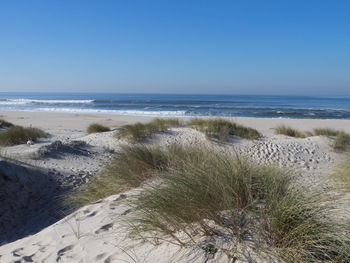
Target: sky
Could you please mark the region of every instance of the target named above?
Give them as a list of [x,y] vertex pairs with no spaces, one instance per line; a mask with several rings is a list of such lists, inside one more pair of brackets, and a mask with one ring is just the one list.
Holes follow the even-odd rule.
[[110,0],[62,0],[38,1],[0,0],[0,92],[101,92],[172,93],[241,94],[350,95],[350,1],[332,0],[233,0],[229,1],[213,0]]

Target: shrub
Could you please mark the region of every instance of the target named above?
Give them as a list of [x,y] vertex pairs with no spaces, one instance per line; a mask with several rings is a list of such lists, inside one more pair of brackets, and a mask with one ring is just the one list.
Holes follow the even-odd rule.
[[141,141],[148,137],[157,132],[163,132],[167,130],[172,127],[177,127],[181,125],[181,124],[180,120],[174,118],[164,119],[157,118],[148,123],[139,123],[127,125],[122,126],[118,131],[115,136],[120,139],[123,138],[134,142]]
[[89,125],[87,129],[87,133],[89,134],[93,133],[97,133],[110,131],[110,128],[96,123]]
[[189,121],[189,125],[199,130],[205,134],[209,138],[216,139],[220,141],[228,141],[232,135],[247,139],[257,139],[260,135],[258,131],[254,129],[239,125],[230,121],[223,119],[218,118],[216,119],[210,119],[194,118]]
[[350,134],[348,134],[344,132],[339,132],[335,138],[333,143],[332,146],[335,150],[342,151],[347,149],[350,145]]
[[36,128],[26,128],[19,126],[12,126],[5,130],[0,132],[0,145],[6,146],[10,146],[13,145],[27,142],[28,140],[37,141],[38,138],[44,138],[48,136],[45,132],[40,129]]
[[276,134],[280,134],[292,137],[301,138],[305,138],[306,136],[306,134],[302,132],[287,126],[282,125],[275,128],[275,132]]

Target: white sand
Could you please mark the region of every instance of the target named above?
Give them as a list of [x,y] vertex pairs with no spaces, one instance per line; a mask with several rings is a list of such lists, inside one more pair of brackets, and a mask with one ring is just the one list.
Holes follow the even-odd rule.
[[[7,194],[12,195],[2,207],[7,217],[0,217],[0,226],[6,226],[6,231],[0,229],[0,233],[7,234],[0,242],[19,240],[0,246],[0,262],[158,262],[205,262],[205,256],[202,249],[198,247],[183,249],[167,242],[161,242],[157,247],[150,243],[142,243],[128,238],[125,223],[132,214],[128,202],[133,195],[142,189],[134,189],[120,195],[111,196],[96,203],[84,207],[57,222],[52,224],[59,216],[53,213],[57,205],[51,196],[67,189],[71,189],[85,183],[105,165],[124,142],[113,138],[113,132],[86,135],[85,131],[88,125],[95,122],[115,128],[128,123],[148,121],[151,117],[119,116],[114,115],[11,112],[0,112],[1,118],[18,125],[39,127],[50,133],[52,137],[43,140],[31,146],[21,145],[1,149],[3,155],[21,162],[15,165],[11,159],[0,162],[0,171],[6,171],[10,168],[14,171],[11,175],[12,185],[0,177],[0,185],[7,183]],[[301,181],[309,184],[326,187],[332,183],[328,176],[330,169],[343,157],[330,149],[330,139],[317,136],[304,139],[297,139],[279,135],[273,135],[273,127],[283,124],[306,131],[315,128],[329,127],[350,132],[350,120],[313,120],[233,118],[238,123],[258,129],[264,136],[259,140],[251,141],[235,138],[229,143],[221,145],[208,141],[203,134],[190,128],[176,128],[167,133],[155,135],[149,142],[165,145],[173,143],[204,144],[225,151],[235,151],[261,163],[273,163],[286,167],[292,167],[302,175]],[[218,252],[214,259],[210,259],[206,262],[227,262],[226,254]],[[43,201],[34,203],[29,194]],[[20,179],[24,189],[19,189],[16,183]],[[24,174],[23,169],[29,166],[23,179],[19,174]],[[36,234],[25,237],[26,235],[36,232]],[[9,225],[10,218],[14,218]],[[32,202],[26,203],[28,199]]]

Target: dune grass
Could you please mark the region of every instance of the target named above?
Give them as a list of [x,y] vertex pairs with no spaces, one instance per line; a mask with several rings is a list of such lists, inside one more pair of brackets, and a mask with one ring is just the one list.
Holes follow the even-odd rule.
[[310,192],[307,188],[299,189],[294,187],[291,172],[268,166],[260,166],[255,163],[198,146],[190,146],[172,145],[167,148],[156,146],[132,145],[123,147],[116,157],[97,178],[79,190],[69,194],[66,199],[70,204],[74,203],[78,207],[140,185],[151,178],[157,178],[157,185],[150,184],[132,200],[133,215],[130,219],[131,233],[147,240],[155,238],[165,238],[183,246],[196,242],[198,236],[209,236],[213,238],[224,235],[233,239],[228,242],[243,242],[250,232],[259,234],[266,243],[260,244],[257,240],[256,248],[260,248],[288,262],[350,262],[350,239],[343,234],[347,227],[332,219],[331,207],[326,205],[327,195]]
[[19,126],[10,126],[9,128],[3,131],[0,131],[0,145],[5,146],[9,146],[27,142],[29,140],[36,141],[40,138],[44,138],[48,137],[47,133],[46,133],[40,129],[36,128],[26,128]]
[[334,129],[328,128],[318,128],[313,130],[313,135],[316,136],[336,136],[341,132],[339,131]]
[[347,154],[343,162],[338,165],[332,175],[335,178],[339,181],[342,187],[350,191],[350,153],[347,153]]
[[224,142],[229,140],[232,135],[247,139],[257,139],[260,135],[258,131],[254,129],[240,125],[224,119],[219,118],[213,119],[195,118],[188,121],[188,125],[204,133],[209,138],[218,140]]
[[281,125],[275,128],[275,133],[278,134],[284,135],[292,137],[300,138],[304,138],[308,136],[305,133],[287,126],[283,125]]
[[332,145],[333,148],[337,151],[342,151],[346,150],[350,148],[350,134],[343,132],[339,132],[336,136]]
[[322,128],[314,129],[313,132],[302,132],[293,128],[282,125],[275,128],[275,133],[277,134],[281,134],[292,137],[300,138],[304,138],[312,136],[323,136],[334,137],[333,141],[330,146],[335,150],[338,151],[342,151],[346,150],[350,148],[350,134],[346,133],[343,131],[341,131],[329,128]]
[[117,156],[112,160],[110,164],[106,166],[98,176],[83,187],[69,194],[65,198],[67,202],[75,207],[80,207],[87,204],[108,196],[124,191],[133,187],[137,187],[146,180],[154,176],[153,171],[163,169],[167,166],[168,154],[159,147],[154,147],[142,145],[123,146]]
[[119,139],[126,139],[133,142],[139,142],[145,139],[155,133],[159,132],[163,132],[167,130],[172,127],[177,127],[182,125],[180,120],[175,118],[171,118],[165,119],[157,118],[147,123],[139,123],[127,125],[122,126],[116,133],[116,137]]
[[94,124],[89,125],[87,129],[87,132],[88,134],[97,133],[110,131],[110,128],[96,123],[92,123]]
[[182,150],[183,154],[171,158],[171,162],[168,169],[157,170],[156,176],[162,180],[162,186],[148,188],[134,201],[135,211],[132,227],[133,233],[149,239],[149,237],[160,238],[170,237],[177,243],[184,246],[195,241],[197,236],[202,235],[214,237],[224,231],[228,237],[233,235],[232,242],[237,242],[244,239],[245,234],[255,227],[258,221],[260,226],[259,233],[271,243],[269,250],[287,262],[350,262],[350,239],[343,234],[344,226],[332,220],[329,214],[331,208],[324,204],[325,198],[317,194],[307,193],[306,189],[298,190],[291,186],[291,176],[284,171],[271,167],[263,167],[203,148],[193,147]]
[[0,128],[7,128],[15,126],[13,124],[2,119],[0,119]]
[[339,180],[343,187],[349,190],[350,190],[350,154],[348,153],[345,159],[342,163],[337,166],[335,172],[333,173],[333,177]]

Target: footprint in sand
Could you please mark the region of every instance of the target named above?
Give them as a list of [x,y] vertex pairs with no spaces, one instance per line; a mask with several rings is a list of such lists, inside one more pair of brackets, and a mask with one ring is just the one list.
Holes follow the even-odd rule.
[[56,262],[59,262],[64,254],[65,254],[65,252],[72,250],[74,246],[72,245],[68,245],[70,246],[67,246],[57,252],[57,257]]
[[111,224],[107,224],[103,226],[97,230],[96,229],[95,234],[100,234],[100,233],[108,231],[109,229],[113,227],[113,223],[109,223]]

